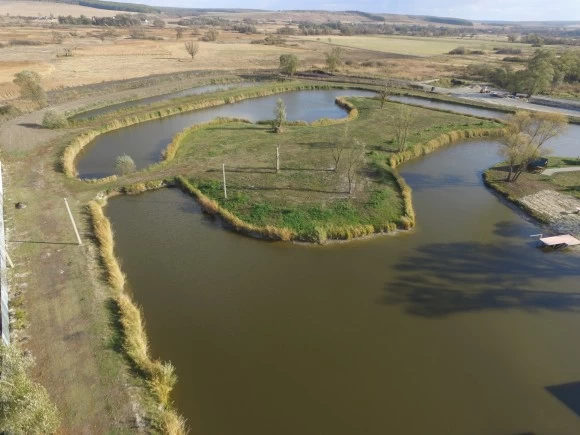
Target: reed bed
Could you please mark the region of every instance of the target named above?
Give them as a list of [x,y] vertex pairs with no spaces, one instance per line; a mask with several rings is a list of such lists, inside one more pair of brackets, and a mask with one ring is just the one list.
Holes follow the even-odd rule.
[[91,200],[88,205],[88,209],[92,222],[94,234],[98,244],[101,261],[105,272],[106,280],[114,293],[113,300],[117,307],[123,336],[123,349],[136,370],[146,379],[148,387],[159,405],[159,421],[161,431],[168,434],[179,435],[187,433],[185,421],[173,408],[170,398],[170,394],[177,380],[174,368],[171,364],[152,359],[149,352],[149,347],[141,311],[124,291],[125,285],[125,277],[114,254],[114,238],[110,222],[104,214],[100,203]]
[[266,226],[262,227],[250,224],[244,221],[226,209],[220,206],[217,201],[210,198],[193,185],[182,176],[178,176],[175,178],[177,186],[187,193],[195,197],[200,205],[206,213],[220,216],[228,225],[232,227],[234,231],[256,237],[272,240],[289,241],[295,239],[296,233],[287,228],[279,228],[272,226]]
[[471,129],[456,131],[445,133],[436,138],[424,143],[416,144],[403,151],[398,152],[391,155],[388,160],[391,167],[395,168],[402,163],[418,157],[426,155],[442,147],[456,142],[463,139],[481,137],[500,137],[506,134],[505,128],[490,129]]

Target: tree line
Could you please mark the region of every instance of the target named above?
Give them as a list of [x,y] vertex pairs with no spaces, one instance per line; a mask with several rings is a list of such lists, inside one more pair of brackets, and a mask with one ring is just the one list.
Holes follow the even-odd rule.
[[580,53],[572,50],[566,50],[559,54],[549,49],[538,49],[528,62],[526,68],[522,70],[514,71],[511,66],[494,67],[488,64],[473,64],[468,66],[466,70],[468,75],[488,81],[511,92],[524,93],[531,95],[549,92],[553,92],[557,87],[565,83],[580,83]]

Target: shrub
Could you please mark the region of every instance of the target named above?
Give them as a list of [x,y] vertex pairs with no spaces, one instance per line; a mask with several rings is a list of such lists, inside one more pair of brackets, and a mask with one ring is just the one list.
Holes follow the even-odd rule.
[[523,53],[521,48],[497,48],[496,50],[496,54],[503,54],[520,55]]
[[55,405],[51,400],[45,388],[40,384],[33,382],[28,372],[33,364],[33,358],[26,355],[14,345],[6,346],[0,343],[0,358],[3,362],[0,366],[0,376],[2,380],[0,384],[0,396],[2,403],[0,410],[0,431],[4,433],[27,434],[53,433],[58,429],[59,423],[58,411]]
[[49,110],[45,112],[42,122],[43,127],[51,129],[56,129],[63,128],[68,126],[68,121],[62,112],[60,112],[53,110]]
[[464,47],[457,47],[449,52],[450,55],[464,55],[467,53],[467,49]]
[[33,71],[23,70],[15,75],[15,79],[13,81],[20,89],[21,98],[36,102],[41,107],[45,107],[47,104],[47,96],[41,84],[40,85],[41,78],[39,74]]
[[118,175],[127,175],[132,173],[136,171],[136,166],[134,160],[128,155],[124,154],[117,157],[115,163],[115,169]]

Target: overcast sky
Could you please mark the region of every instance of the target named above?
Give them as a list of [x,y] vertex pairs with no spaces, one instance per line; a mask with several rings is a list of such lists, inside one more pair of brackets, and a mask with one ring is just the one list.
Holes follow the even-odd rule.
[[322,0],[314,2],[310,0],[159,0],[119,0],[125,2],[142,3],[151,5],[199,8],[245,8],[274,10],[289,9],[354,10],[375,12],[453,17],[480,20],[497,20],[536,21],[555,20],[580,21],[580,0]]

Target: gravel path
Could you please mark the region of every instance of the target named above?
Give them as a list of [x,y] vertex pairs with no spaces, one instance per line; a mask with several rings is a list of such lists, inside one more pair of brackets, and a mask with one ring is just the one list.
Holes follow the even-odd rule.
[[580,171],[580,166],[571,167],[557,168],[552,168],[546,169],[542,171],[542,175],[550,176],[557,173],[566,172],[573,172]]
[[580,236],[580,214],[576,213],[577,208],[580,207],[580,200],[572,196],[549,190],[543,190],[534,194],[526,196],[520,199],[520,202],[534,211],[547,217],[552,228],[559,233],[568,233],[576,236]]

